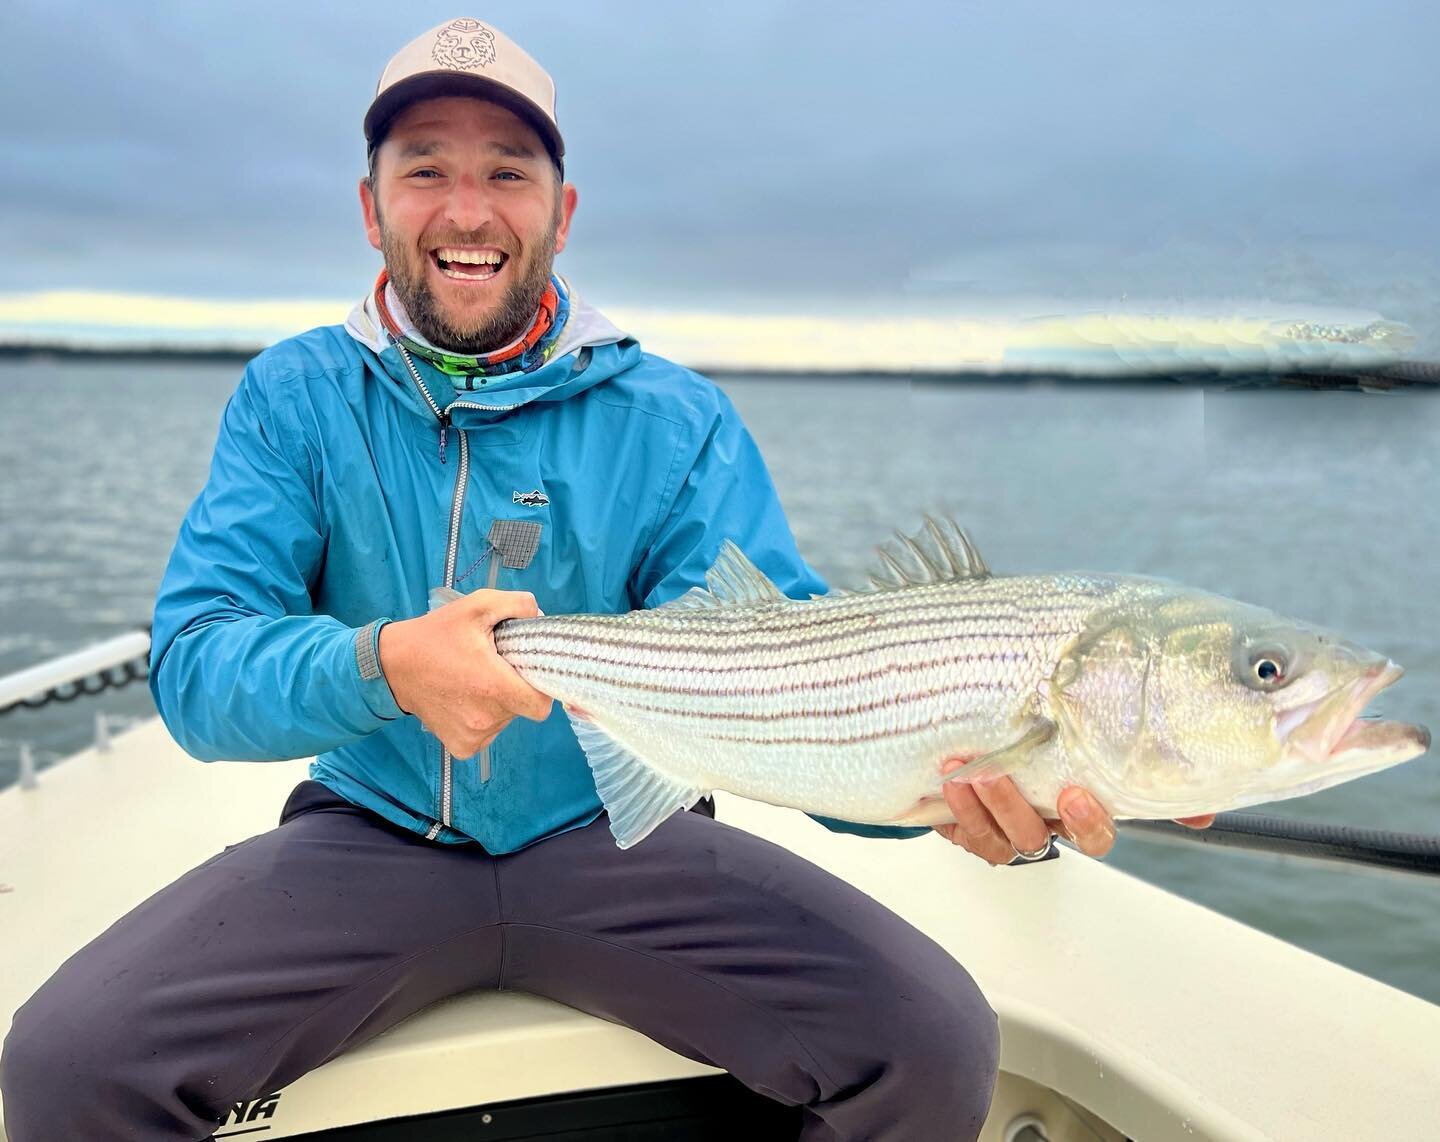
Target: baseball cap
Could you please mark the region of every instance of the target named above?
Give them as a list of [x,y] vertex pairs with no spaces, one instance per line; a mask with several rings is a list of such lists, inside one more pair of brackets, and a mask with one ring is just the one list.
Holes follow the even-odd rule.
[[363,120],[368,149],[374,151],[400,110],[415,100],[451,95],[477,96],[499,103],[528,121],[536,130],[563,172],[564,145],[555,117],[555,87],[552,78],[524,50],[493,26],[469,17],[459,17],[426,32],[401,49],[387,64],[378,82],[376,95]]

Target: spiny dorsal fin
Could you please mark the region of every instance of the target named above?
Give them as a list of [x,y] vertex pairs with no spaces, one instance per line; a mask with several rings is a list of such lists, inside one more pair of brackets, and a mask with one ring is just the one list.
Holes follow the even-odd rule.
[[787,597],[749,560],[735,543],[727,539],[723,542],[718,556],[706,575],[708,589],[696,587],[656,609],[691,609],[787,601]]
[[899,533],[879,549],[880,565],[868,578],[873,590],[890,590],[910,586],[920,586],[990,576],[990,570],[965,532],[951,519],[938,520],[927,513],[924,528],[913,537]]

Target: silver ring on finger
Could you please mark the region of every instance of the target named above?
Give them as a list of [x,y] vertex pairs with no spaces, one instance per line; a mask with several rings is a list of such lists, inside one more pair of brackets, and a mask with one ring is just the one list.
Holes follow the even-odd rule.
[[1054,837],[1052,833],[1047,837],[1043,845],[1034,851],[1024,851],[1014,847],[1015,858],[1010,864],[1027,864],[1048,858],[1054,851]]

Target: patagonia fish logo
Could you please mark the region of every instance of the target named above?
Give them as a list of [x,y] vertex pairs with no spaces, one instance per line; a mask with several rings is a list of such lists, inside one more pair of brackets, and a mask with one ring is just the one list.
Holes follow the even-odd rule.
[[456,70],[471,70],[484,67],[495,62],[496,56],[494,33],[479,21],[469,18],[461,18],[453,21],[439,31],[431,56],[441,67]]
[[[273,1119],[281,1094],[273,1093],[257,1100],[237,1102],[231,1105],[217,1125],[221,1127],[229,1125],[251,1124],[260,1119]],[[242,1134],[248,1135],[267,1130],[268,1126],[251,1127],[247,1129],[214,1134],[215,1139],[233,1137]]]
[[529,507],[538,507],[549,506],[550,500],[545,493],[537,489],[528,492],[512,491],[512,503]]

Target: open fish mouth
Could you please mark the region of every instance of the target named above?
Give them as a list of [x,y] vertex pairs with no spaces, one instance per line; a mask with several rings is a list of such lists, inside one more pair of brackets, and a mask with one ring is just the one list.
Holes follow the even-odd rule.
[[1431,746],[1431,732],[1425,726],[1393,721],[1358,718],[1347,727],[1328,755],[1328,760],[1344,764],[1377,761],[1387,765],[1410,759],[1426,752]]
[[1315,701],[1282,714],[1276,727],[1285,742],[1281,761],[1256,773],[1245,789],[1231,799],[1232,809],[1315,793],[1353,779],[1375,773],[1424,754],[1432,744],[1430,731],[1422,726],[1361,716],[1367,703],[1401,676],[1402,669],[1388,660],[1374,666],[1355,681]]
[[1388,660],[1372,668],[1354,682],[1322,698],[1283,714],[1278,727],[1290,754],[1298,760],[1324,763],[1325,768],[1348,772],[1356,768],[1380,768],[1416,757],[1430,748],[1431,736],[1427,727],[1366,717],[1362,712],[1371,700],[1403,675],[1403,669]]

